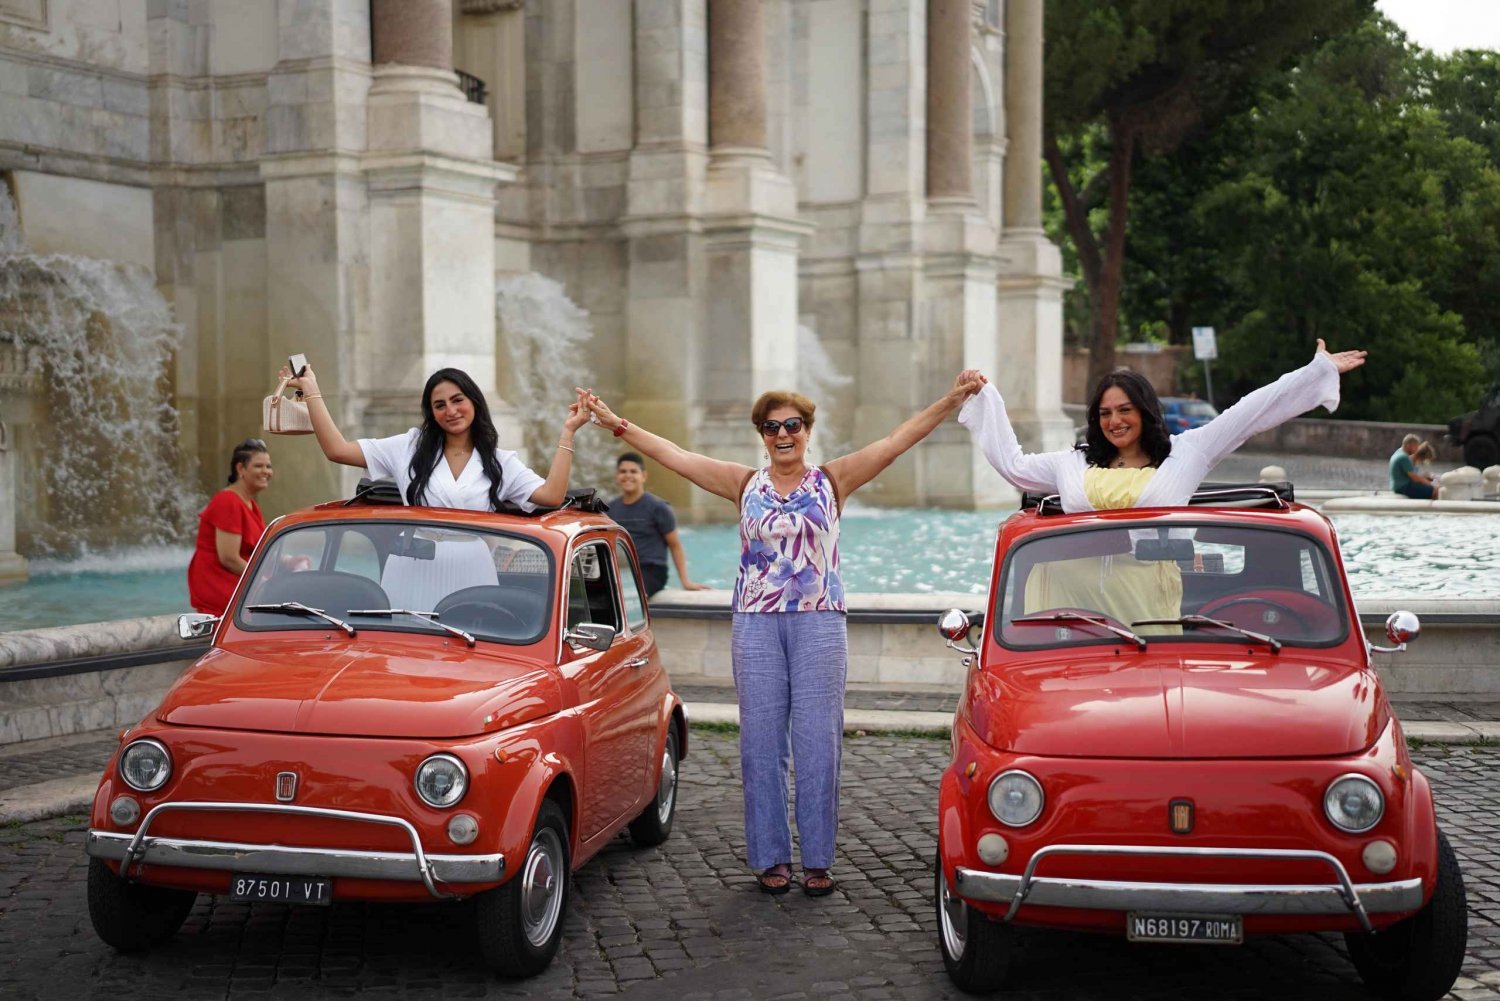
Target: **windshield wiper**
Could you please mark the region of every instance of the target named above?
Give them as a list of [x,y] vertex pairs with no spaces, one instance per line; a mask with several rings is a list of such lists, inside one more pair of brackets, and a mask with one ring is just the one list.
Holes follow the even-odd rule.
[[1279,653],[1283,643],[1268,635],[1244,629],[1227,621],[1190,613],[1178,618],[1141,620],[1130,623],[1132,626],[1155,625],[1177,625],[1196,626],[1209,625],[1233,631],[1244,637],[1266,644],[1273,653]]
[[348,614],[352,616],[382,616],[389,617],[400,614],[413,616],[438,627],[465,640],[469,647],[474,647],[477,639],[471,634],[457,627],[443,623],[439,619],[439,613],[432,611],[420,611],[390,608],[385,609],[349,610]]
[[1135,633],[1123,627],[1114,625],[1102,618],[1076,612],[1059,612],[1050,614],[1029,616],[1010,620],[1015,624],[1028,624],[1066,622],[1084,622],[1106,630],[1136,645],[1139,650],[1144,651],[1147,647],[1146,641]]
[[342,629],[351,637],[357,635],[354,627],[348,623],[329,614],[321,609],[310,607],[298,602],[280,602],[282,603],[252,605],[246,606],[246,611],[263,612],[277,612],[303,615],[322,619]]

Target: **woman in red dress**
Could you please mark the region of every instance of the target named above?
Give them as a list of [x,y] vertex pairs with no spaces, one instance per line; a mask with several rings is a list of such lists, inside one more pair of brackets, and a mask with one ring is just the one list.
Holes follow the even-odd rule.
[[193,608],[200,612],[216,615],[223,614],[249,558],[264,531],[265,525],[261,511],[254,498],[269,485],[272,475],[272,463],[264,441],[250,437],[238,445],[233,452],[228,487],[218,492],[201,512],[196,548],[188,569],[189,598]]

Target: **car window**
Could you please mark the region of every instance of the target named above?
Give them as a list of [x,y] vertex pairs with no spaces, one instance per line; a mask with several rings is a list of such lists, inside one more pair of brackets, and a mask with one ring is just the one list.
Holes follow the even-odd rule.
[[610,625],[618,632],[624,631],[606,542],[600,541],[581,546],[575,553],[570,566],[567,619],[567,626],[570,630],[580,624],[589,623]]
[[1328,645],[1343,640],[1349,619],[1327,551],[1319,541],[1296,532],[1237,525],[1206,524],[1165,529],[1137,526],[1059,532],[1035,536],[1015,546],[1006,560],[996,604],[997,642],[1024,648],[1094,643],[1119,644],[1119,635],[1079,620],[1079,614],[1099,618],[1149,639],[1242,641],[1230,629],[1159,621],[1194,615],[1209,617],[1293,644]]
[[[294,526],[278,533],[249,572],[253,581],[236,612],[236,623],[247,629],[330,629],[329,621],[291,609],[250,608],[294,603],[321,610],[361,630],[443,632],[418,617],[404,614],[360,615],[355,613],[394,609],[430,613],[430,618],[473,634],[476,638],[511,643],[530,643],[542,638],[550,623],[554,574],[550,552],[537,541],[522,536],[408,521],[360,521]],[[331,560],[311,558],[313,552],[330,554]]]
[[1186,415],[1190,416],[1211,418],[1217,416],[1217,410],[1205,401],[1186,401],[1181,404],[1181,411]]
[[625,617],[632,631],[644,628],[647,623],[645,604],[640,587],[635,561],[628,548],[622,540],[617,540],[615,544],[616,559],[622,579],[622,590],[624,598]]

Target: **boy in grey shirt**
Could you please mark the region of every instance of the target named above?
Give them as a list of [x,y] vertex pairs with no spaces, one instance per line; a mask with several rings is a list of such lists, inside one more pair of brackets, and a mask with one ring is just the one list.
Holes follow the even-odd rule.
[[708,590],[708,586],[692,582],[687,573],[685,554],[676,527],[675,516],[669,503],[645,491],[646,474],[643,457],[632,451],[618,457],[616,479],[622,494],[608,501],[609,515],[630,534],[636,549],[648,599],[664,587],[667,579],[667,556],[670,552],[683,588],[687,590]]

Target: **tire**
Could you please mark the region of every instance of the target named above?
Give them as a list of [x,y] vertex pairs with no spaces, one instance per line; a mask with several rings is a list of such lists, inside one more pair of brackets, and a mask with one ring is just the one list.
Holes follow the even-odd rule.
[[1421,910],[1384,931],[1373,934],[1351,933],[1345,935],[1351,960],[1365,985],[1378,996],[1401,1001],[1434,1001],[1447,994],[1460,974],[1467,943],[1467,914],[1465,890],[1457,860],[1445,836],[1438,831],[1438,879],[1431,899]]
[[491,971],[504,978],[523,978],[537,975],[550,964],[559,946],[568,903],[570,872],[568,821],[560,807],[550,799],[542,802],[526,854],[517,872],[505,884],[476,896],[476,919],[481,955]]
[[637,818],[630,823],[629,830],[632,838],[637,845],[647,847],[659,845],[669,837],[674,823],[677,801],[679,744],[675,724],[669,723],[667,735],[660,764],[656,794]]
[[121,952],[140,952],[169,941],[178,931],[193,908],[197,894],[191,891],[149,886],[123,879],[114,873],[101,859],[90,859],[87,888],[89,914],[96,933],[107,944]]
[[951,892],[943,873],[941,848],[935,863],[935,898],[940,949],[949,978],[961,991],[971,994],[992,993],[1002,988],[1008,976],[1016,950],[1016,931],[1012,926],[992,919],[976,909],[968,906],[956,893]]
[[1500,464],[1500,445],[1492,435],[1480,433],[1470,435],[1465,442],[1463,448],[1463,456],[1465,464],[1475,467],[1481,471],[1491,465]]

